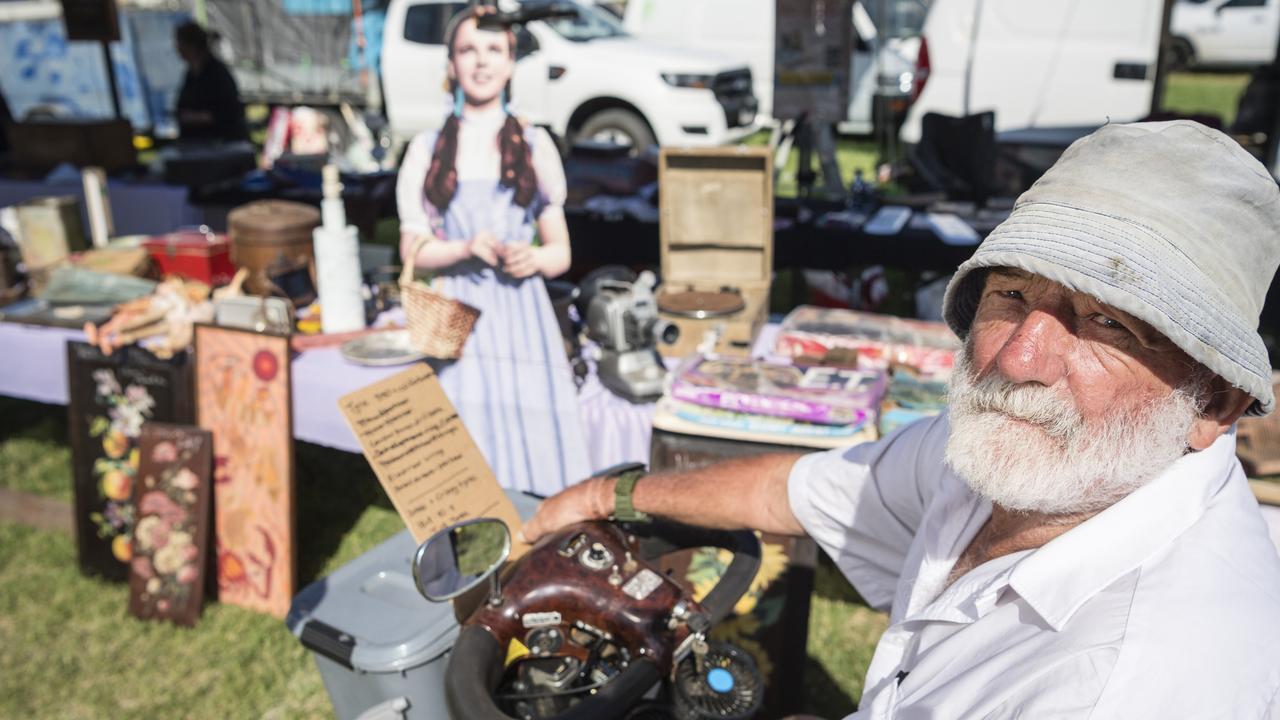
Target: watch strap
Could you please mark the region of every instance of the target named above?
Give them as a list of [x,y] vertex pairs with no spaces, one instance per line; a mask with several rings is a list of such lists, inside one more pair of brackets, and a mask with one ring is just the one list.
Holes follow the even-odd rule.
[[615,507],[612,519],[625,522],[646,522],[650,520],[650,516],[635,509],[633,502],[634,489],[637,482],[644,474],[642,470],[632,470],[621,474],[616,478],[614,491]]

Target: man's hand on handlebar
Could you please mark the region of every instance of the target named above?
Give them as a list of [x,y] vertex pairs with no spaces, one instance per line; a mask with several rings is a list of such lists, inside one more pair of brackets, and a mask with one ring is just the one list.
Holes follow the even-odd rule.
[[[777,453],[738,458],[684,472],[646,476],[636,484],[633,499],[634,510],[685,524],[709,528],[758,530],[784,535],[802,535],[805,531],[791,511],[787,490],[789,474],[800,453]],[[578,522],[608,519],[614,512],[615,477],[595,477],[569,488],[543,502],[534,517],[523,526],[522,537],[531,543],[551,532]]]
[[567,526],[583,521],[607,519],[613,512],[615,477],[595,477],[570,487],[541,503],[532,519],[525,523],[521,531],[522,540],[531,544],[546,535]]

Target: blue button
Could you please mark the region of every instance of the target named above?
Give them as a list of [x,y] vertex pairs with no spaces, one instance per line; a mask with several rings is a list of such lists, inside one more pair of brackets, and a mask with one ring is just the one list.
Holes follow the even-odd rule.
[[716,693],[726,693],[733,690],[735,683],[732,674],[728,671],[722,668],[714,668],[708,671],[706,678],[707,683]]

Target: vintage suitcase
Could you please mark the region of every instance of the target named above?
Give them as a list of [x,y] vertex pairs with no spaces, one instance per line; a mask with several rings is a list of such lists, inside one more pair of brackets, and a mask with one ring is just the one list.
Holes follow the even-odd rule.
[[226,235],[213,233],[204,227],[193,229],[181,230],[149,238],[142,243],[163,276],[175,275],[187,279],[197,280],[213,286],[229,284],[235,273],[235,266],[231,259],[230,244]]
[[228,226],[232,244],[232,258],[236,266],[246,268],[251,272],[244,288],[248,293],[259,295],[280,294],[269,278],[304,270],[314,279],[314,253],[312,241],[312,230],[320,225],[321,217],[319,209],[301,203],[278,200],[265,200],[248,203],[233,210],[228,214]]
[[709,331],[717,334],[714,350],[722,354],[747,355],[757,332],[767,319],[773,256],[773,218],[772,155],[768,148],[739,146],[726,148],[662,148],[659,159],[661,287],[656,298],[662,317],[680,327],[680,337],[674,344],[659,344],[660,353],[669,358],[680,358],[693,353]]

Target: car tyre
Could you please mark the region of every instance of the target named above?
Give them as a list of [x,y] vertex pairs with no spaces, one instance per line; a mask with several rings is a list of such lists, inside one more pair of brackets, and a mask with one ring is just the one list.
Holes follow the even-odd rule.
[[1191,68],[1195,62],[1195,53],[1194,48],[1188,39],[1181,37],[1174,37],[1171,43],[1170,50],[1170,69],[1175,70],[1185,70]]
[[575,142],[586,141],[612,142],[631,146],[629,154],[633,156],[643,154],[648,148],[657,143],[652,131],[641,116],[629,110],[614,108],[598,112],[590,116],[581,126],[575,136]]

